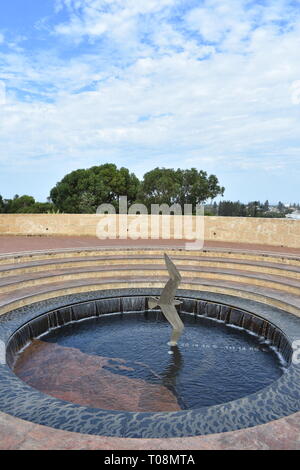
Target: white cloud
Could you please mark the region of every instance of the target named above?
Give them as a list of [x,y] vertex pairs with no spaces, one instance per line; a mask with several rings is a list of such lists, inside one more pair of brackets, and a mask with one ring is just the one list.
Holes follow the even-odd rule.
[[1,106],[5,105],[6,101],[6,87],[4,82],[2,81],[0,81],[0,106]]
[[300,104],[300,80],[297,80],[293,82],[291,86],[291,99],[292,103],[297,105]]
[[[57,4],[57,10],[68,6],[69,21],[55,26],[55,34],[75,41],[93,38],[93,43],[88,43],[88,51],[63,61],[53,49],[39,54],[13,52],[0,56],[4,64],[0,71],[8,86],[6,104],[0,108],[0,163],[6,166],[38,168],[46,161],[50,167],[60,166],[63,177],[64,170],[112,160],[128,166],[141,174],[156,165],[175,166],[196,165],[217,173],[224,167],[243,170],[252,169],[279,172],[292,165],[299,170],[299,119],[298,108],[300,69],[298,54],[300,47],[299,16],[291,14],[288,0],[280,1],[267,7],[245,8],[246,2],[237,0],[204,2],[203,6],[183,15],[180,21],[173,19],[172,7],[180,4],[179,0],[141,1],[60,0]],[[103,40],[103,36],[108,36],[110,41]]]
[[187,26],[200,34],[205,41],[216,43],[222,42],[224,46],[233,46],[237,44],[249,34],[254,24],[254,15],[251,9],[245,9],[245,0],[233,0],[226,2],[218,0],[212,1],[204,1],[203,5],[192,10],[186,15],[186,20]]
[[60,34],[73,36],[79,38],[84,36],[97,37],[106,34],[118,41],[126,40],[127,42],[136,38],[139,28],[138,24],[142,16],[160,13],[167,7],[170,7],[176,3],[176,0],[116,0],[112,1],[108,0],[63,0],[58,4],[60,9],[65,5],[68,9],[70,13],[70,21],[57,25],[56,32]]

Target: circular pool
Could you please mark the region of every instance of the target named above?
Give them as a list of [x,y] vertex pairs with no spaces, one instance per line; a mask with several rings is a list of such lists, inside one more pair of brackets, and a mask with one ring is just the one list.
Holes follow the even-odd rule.
[[0,323],[0,336],[6,341],[6,364],[2,364],[0,370],[1,387],[0,409],[21,418],[62,429],[84,433],[125,437],[169,437],[195,435],[227,431],[264,423],[287,415],[299,410],[299,367],[292,363],[292,339],[300,330],[300,320],[273,307],[224,295],[178,291],[178,297],[183,302],[178,311],[186,327],[177,347],[169,348],[170,326],[159,311],[149,311],[147,297],[158,293],[155,289],[126,289],[122,291],[110,291],[69,296],[32,305],[3,316]]

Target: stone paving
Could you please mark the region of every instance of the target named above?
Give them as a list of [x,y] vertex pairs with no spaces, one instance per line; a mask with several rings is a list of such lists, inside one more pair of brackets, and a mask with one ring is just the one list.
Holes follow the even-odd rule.
[[[184,247],[186,241],[182,240],[122,240],[100,240],[95,237],[73,237],[51,236],[47,237],[37,236],[12,236],[0,235],[0,253],[7,253],[25,251],[29,251],[53,249],[68,248],[101,247],[113,246],[117,247],[120,246],[143,247],[155,246]],[[220,242],[212,241],[205,241],[204,248],[212,248],[229,249],[247,251],[280,253],[300,255],[300,248],[290,248],[278,246],[270,246],[254,244],[249,245],[241,243]]]
[[232,432],[203,436],[163,439],[129,439],[94,436],[68,432],[30,423],[5,414],[0,412],[0,449],[13,450],[119,450],[248,450],[300,450],[300,412],[285,418],[255,427]]

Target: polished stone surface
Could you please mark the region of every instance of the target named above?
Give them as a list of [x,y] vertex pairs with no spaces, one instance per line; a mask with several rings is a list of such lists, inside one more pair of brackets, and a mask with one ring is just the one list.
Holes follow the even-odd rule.
[[[76,348],[64,347],[57,344],[49,343],[39,340],[34,340],[20,357],[15,366],[14,371],[17,376],[32,387],[56,398],[81,405],[109,410],[120,410],[138,412],[180,411],[180,407],[175,396],[164,386],[147,382],[143,380],[126,377],[118,374],[120,369],[129,369],[124,360],[117,358],[102,357],[85,354]],[[114,373],[106,369],[108,367],[116,372]]]

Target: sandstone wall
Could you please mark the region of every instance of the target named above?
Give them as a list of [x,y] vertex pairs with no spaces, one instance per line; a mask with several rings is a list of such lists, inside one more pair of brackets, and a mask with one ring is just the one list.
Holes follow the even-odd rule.
[[[203,231],[200,223],[197,227],[200,239],[204,236],[205,240],[212,240],[228,242],[251,243],[300,248],[300,220],[251,218],[217,217],[203,217]],[[90,214],[0,214],[0,235],[53,235],[76,236],[96,236],[97,224],[107,216]],[[176,216],[128,216],[128,222],[129,226],[141,224],[144,230],[144,238],[153,238],[153,233],[160,238],[185,238],[192,239],[186,230],[191,224],[191,218]],[[118,231],[119,216],[111,216],[112,227],[115,222]],[[170,231],[162,232],[162,222],[167,226],[170,221]],[[192,221],[194,231],[196,226],[196,221],[194,216]],[[181,224],[183,228],[182,237],[179,236]]]

